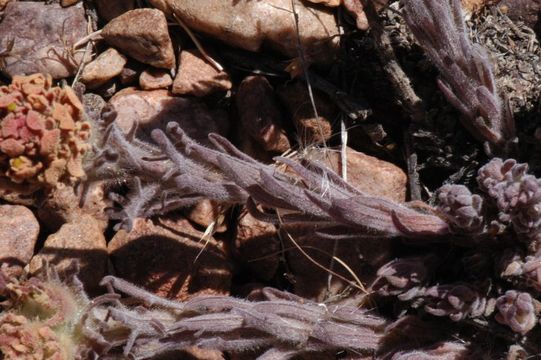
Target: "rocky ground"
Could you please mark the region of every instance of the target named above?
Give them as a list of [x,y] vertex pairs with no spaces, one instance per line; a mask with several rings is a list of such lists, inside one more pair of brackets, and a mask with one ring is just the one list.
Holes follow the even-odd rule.
[[[361,0],[260,1],[104,0],[18,1],[0,0],[0,198],[0,257],[5,279],[21,279],[52,271],[67,277],[76,270],[87,294],[93,297],[106,293],[100,282],[108,274],[128,281],[166,299],[185,301],[209,294],[247,298],[267,287],[288,291],[306,300],[324,304],[362,305],[383,264],[413,251],[389,236],[360,242],[370,234],[368,230],[341,240],[324,239],[293,225],[270,224],[255,216],[249,207],[202,198],[183,208],[126,222],[112,213],[135,188],[130,169],[111,170],[107,175],[94,173],[91,159],[103,155],[102,109],[116,109],[115,125],[127,136],[152,145],[154,129],[166,129],[168,122],[176,121],[189,137],[204,145],[211,145],[207,135],[214,132],[227,138],[244,153],[265,164],[274,164],[273,156],[314,161],[330,169],[365,194],[422,209],[436,203],[437,188],[445,184],[464,184],[475,190],[477,170],[491,158],[482,142],[458,121],[461,116],[437,87],[438,70],[430,62],[406,25],[398,1],[376,0],[365,13]],[[534,0],[496,1],[462,0],[470,38],[488,50],[499,91],[510,101],[519,140],[515,158],[530,165],[531,173],[541,175],[539,97],[541,86],[541,50],[538,39],[540,3]],[[179,359],[255,359],[262,351],[241,354],[194,346],[174,356]],[[34,125],[26,111],[39,106],[51,111],[52,123]],[[324,359],[362,357],[346,347],[310,355]],[[17,357],[8,352],[0,321],[0,348],[8,359],[49,359],[54,357]],[[380,304],[384,313],[396,315],[387,301]],[[15,108],[23,98],[31,106]],[[455,359],[460,357],[421,357],[425,359]],[[165,202],[167,194],[152,194]],[[19,76],[37,74],[31,81]],[[392,63],[398,64],[400,74],[393,70]]]

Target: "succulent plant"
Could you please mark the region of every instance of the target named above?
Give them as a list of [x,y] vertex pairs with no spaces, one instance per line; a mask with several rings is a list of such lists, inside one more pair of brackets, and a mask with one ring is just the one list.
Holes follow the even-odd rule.
[[45,359],[56,360],[85,359],[88,353],[92,351],[93,342],[85,323],[88,312],[92,310],[90,301],[83,290],[82,286],[75,277],[67,281],[61,281],[56,274],[50,272],[48,278],[34,277],[27,279],[19,280],[7,277],[0,272],[0,296],[7,298],[2,305],[4,311],[0,313],[0,352],[8,359],[41,360]]
[[532,330],[538,321],[537,316],[539,312],[539,304],[529,293],[512,290],[508,290],[505,294],[499,297],[496,302],[496,306],[499,312],[496,314],[495,319],[499,322],[509,326],[514,331],[523,335]]
[[21,184],[33,190],[43,187],[53,187],[59,182],[72,182],[85,176],[82,165],[83,158],[89,149],[90,125],[85,119],[83,106],[73,90],[68,87],[61,88],[53,86],[50,75],[34,74],[29,76],[15,76],[10,85],[0,87],[0,178],[4,187],[16,187]]
[[482,212],[483,208],[483,200],[481,196],[472,194],[466,186],[462,185],[443,185],[438,191],[438,198],[439,202],[437,208],[444,213],[446,217],[451,224],[454,231],[461,233],[477,233],[482,230],[484,220]]

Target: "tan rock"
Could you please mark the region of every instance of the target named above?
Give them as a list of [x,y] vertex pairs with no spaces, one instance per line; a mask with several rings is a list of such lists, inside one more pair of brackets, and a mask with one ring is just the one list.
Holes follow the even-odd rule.
[[188,220],[178,216],[171,215],[166,218],[164,217],[152,220],[138,219],[134,222],[134,226],[130,234],[123,230],[116,233],[109,245],[109,253],[117,275],[127,280],[135,283],[161,296],[179,300],[184,300],[194,294],[224,295],[229,293],[232,271],[223,244],[211,237],[203,240],[203,233],[194,229]]
[[[288,56],[293,57],[298,56],[297,35],[297,30],[291,14],[291,0],[270,0],[264,1],[242,0],[150,0],[151,4],[169,14],[175,13],[189,28],[196,30],[223,41],[231,45],[251,51],[257,51],[264,45],[268,45]],[[339,34],[334,13],[327,8],[316,4],[310,4],[303,1],[295,0],[295,9],[298,15],[300,41],[308,57],[320,62],[327,62],[332,59],[339,42]]]
[[13,0],[0,0],[0,10],[3,10],[7,4],[9,2]]
[[463,9],[466,13],[467,14],[474,14],[478,12],[483,8],[491,3],[496,2],[492,0],[461,0],[462,5]]
[[109,48],[98,56],[97,58],[85,66],[81,75],[81,81],[90,89],[98,88],[117,76],[121,73],[127,61],[126,57],[113,48]]
[[322,4],[326,6],[333,7],[339,7],[342,2],[342,0],[307,0],[313,3],[317,3]]
[[[406,199],[407,177],[406,173],[400,168],[393,164],[376,158],[354,150],[348,147],[346,150],[347,166],[347,179],[350,184],[368,194],[382,196],[398,202],[404,202]],[[332,149],[310,148],[307,152],[304,157],[311,160],[321,162],[338,174],[340,174],[342,166],[340,152]]]
[[96,0],[96,4],[98,12],[101,17],[107,21],[109,21],[118,16],[126,12],[134,9],[136,4],[134,0],[117,0],[113,1],[109,0]]
[[282,114],[273,90],[270,84],[264,76],[249,76],[243,80],[238,89],[235,99],[236,104],[239,114],[240,123],[239,130],[243,135],[248,134],[252,140],[258,144],[266,151],[278,153],[282,153],[290,149],[290,144],[285,131],[282,125]]
[[148,135],[153,128],[158,127],[164,128],[167,123],[171,121],[179,122],[188,135],[201,143],[208,144],[207,136],[211,132],[226,134],[229,128],[227,114],[221,110],[210,109],[202,102],[194,98],[184,98],[173,96],[166,90],[143,91],[127,88],[117,93],[110,101],[118,113],[116,120],[121,129],[127,132],[133,125],[137,121],[142,132]]
[[127,55],[143,63],[151,65],[158,68],[172,69],[175,65],[175,57],[171,40],[169,36],[167,21],[163,13],[156,9],[144,8],[129,11],[115,18],[105,25],[101,34],[105,41],[118,49]]
[[79,278],[85,286],[85,289],[90,292],[96,292],[99,288],[99,283],[102,277],[106,275],[107,259],[106,241],[100,223],[91,216],[82,216],[71,222],[63,225],[58,231],[47,238],[43,247],[32,259],[30,263],[30,272],[34,274],[40,271],[45,264],[53,265],[59,273],[65,273],[72,270],[74,263],[78,263],[80,268]]
[[210,349],[206,349],[194,346],[188,348],[183,350],[186,355],[186,357],[183,356],[179,358],[193,360],[224,360],[225,358],[222,352],[220,351]]
[[33,213],[27,207],[15,205],[0,205],[0,265],[4,264],[19,269],[25,266],[30,260],[33,255],[34,250],[40,229],[39,223]]
[[314,90],[313,95],[319,117],[315,116],[314,109],[306,85],[298,81],[282,87],[278,89],[278,94],[285,106],[297,130],[297,136],[304,145],[310,145],[323,142],[329,140],[332,135],[332,128],[331,124],[337,113],[336,107],[325,94]]
[[224,71],[219,71],[204,59],[198,50],[184,50],[180,55],[178,71],[173,84],[172,92],[176,94],[184,95],[205,96],[217,91],[225,91],[231,89],[232,85],[230,78]]
[[168,72],[160,69],[147,69],[141,73],[139,79],[139,83],[140,87],[144,90],[148,90],[165,89],[169,87],[173,82],[173,80]]

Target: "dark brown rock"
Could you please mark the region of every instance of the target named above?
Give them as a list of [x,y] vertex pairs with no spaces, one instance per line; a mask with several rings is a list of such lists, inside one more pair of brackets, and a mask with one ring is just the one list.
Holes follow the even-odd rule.
[[244,264],[259,280],[268,281],[272,279],[278,268],[279,262],[280,250],[278,234],[276,227],[272,224],[257,220],[244,209],[240,214],[238,220],[234,243],[235,248],[239,256],[239,258]]
[[329,140],[332,134],[332,120],[337,116],[337,109],[327,96],[314,89],[314,99],[319,117],[316,117],[312,103],[307,89],[305,84],[301,82],[294,82],[278,89],[279,96],[286,108],[297,130],[297,135],[303,145],[309,145]]
[[225,91],[231,89],[232,84],[227,73],[223,71],[219,71],[204,59],[198,50],[184,50],[180,55],[178,71],[173,83],[172,93],[183,95],[205,96],[217,91]]
[[60,274],[72,271],[74,263],[78,263],[80,270],[78,277],[85,286],[86,290],[92,292],[99,290],[99,283],[102,277],[106,275],[107,263],[107,255],[106,242],[100,222],[95,219],[91,216],[86,215],[76,218],[72,222],[64,224],[57,232],[49,236],[46,240],[43,248],[32,259],[30,263],[30,272],[34,274],[42,270],[42,267],[46,264],[52,265]]
[[68,223],[75,222],[80,218],[89,215],[93,217],[99,225],[102,232],[106,229],[108,219],[105,213],[105,209],[108,205],[104,198],[103,184],[98,182],[91,185],[88,190],[83,205],[80,206],[81,199],[80,194],[76,194],[73,187],[61,185],[51,190],[45,197],[37,210],[37,214],[40,220],[49,231],[56,232],[63,224]]
[[138,82],[138,80],[142,71],[139,70],[134,67],[129,66],[129,63],[128,66],[124,67],[120,75],[120,78],[121,84],[126,86],[129,85],[133,85]]
[[168,31],[167,21],[163,13],[157,9],[144,8],[129,11],[111,20],[103,29],[101,34],[105,41],[118,49],[127,55],[143,63],[151,65],[158,68],[172,69],[175,65],[175,57],[171,40]]
[[290,144],[282,125],[282,116],[280,108],[272,87],[265,77],[261,76],[249,76],[243,80],[238,89],[235,99],[236,104],[239,114],[240,123],[239,130],[244,136],[248,134],[250,138],[266,151],[278,153],[282,153],[286,151],[290,148]]
[[109,21],[122,14],[135,8],[135,0],[117,0],[113,1],[109,0],[96,0],[96,4],[98,12],[101,17],[107,21]]
[[541,0],[500,0],[497,5],[500,11],[514,21],[522,21],[528,26],[535,29],[539,35],[541,26],[539,23],[539,17],[541,10]]
[[109,244],[109,253],[117,275],[127,280],[135,283],[161,296],[179,300],[184,300],[192,295],[199,294],[225,295],[229,293],[232,273],[230,264],[222,243],[217,241],[213,238],[203,239],[203,233],[194,229],[188,220],[178,216],[172,215],[152,220],[137,219],[131,232],[119,231]]
[[24,206],[12,205],[0,205],[0,265],[5,264],[19,269],[25,266],[30,260],[33,254],[40,229],[39,223],[33,213],[29,209]]
[[82,38],[87,35],[87,21],[82,3],[66,8],[61,7],[58,3],[54,4],[46,4],[42,2],[10,1],[3,12],[3,19],[0,23],[0,49],[6,49],[12,41],[13,45],[8,55],[2,58],[6,66],[1,68],[3,73],[11,77],[15,75],[27,75],[35,73],[49,73],[55,79],[63,78],[75,75],[83,58],[83,52],[74,53],[71,49],[72,45]]

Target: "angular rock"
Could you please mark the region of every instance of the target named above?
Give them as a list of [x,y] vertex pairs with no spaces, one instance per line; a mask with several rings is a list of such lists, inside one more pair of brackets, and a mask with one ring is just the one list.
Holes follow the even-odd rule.
[[172,93],[183,95],[205,96],[217,91],[225,91],[231,89],[232,84],[227,73],[223,71],[219,71],[206,61],[202,56],[198,50],[184,50],[180,55],[178,71],[173,83]]
[[160,296],[180,300],[184,300],[194,294],[224,295],[229,293],[232,271],[223,244],[212,238],[202,240],[203,233],[194,229],[187,220],[177,215],[153,219],[137,219],[131,232],[120,230],[113,238],[108,247],[109,253],[117,275],[124,279],[131,281],[151,291]]
[[[347,169],[347,179],[350,184],[366,193],[385,197],[397,202],[404,202],[406,198],[407,176],[402,169],[393,164],[351,149],[352,148],[346,147]],[[307,151],[304,157],[310,160],[321,162],[338,174],[341,174],[342,162],[339,150],[330,149],[312,148]]]
[[278,89],[278,94],[289,113],[297,130],[297,135],[304,145],[308,145],[329,140],[332,135],[332,120],[336,118],[337,112],[336,107],[327,96],[315,90],[313,91],[314,98],[314,102],[318,111],[319,117],[316,117],[306,85],[301,82],[294,82]]
[[134,0],[117,0],[113,1],[109,0],[96,0],[96,4],[98,13],[101,17],[107,21],[109,21],[118,16],[126,12],[134,9],[136,4]]
[[42,267],[47,263],[53,266],[60,274],[67,273],[73,269],[74,263],[78,263],[80,268],[79,278],[85,286],[85,289],[90,292],[96,292],[99,288],[99,283],[102,277],[106,275],[107,263],[107,254],[106,241],[100,223],[90,215],[75,218],[72,222],[63,225],[58,231],[47,238],[43,247],[32,259],[30,263],[30,272],[34,274],[40,271]]
[[35,73],[49,73],[53,78],[58,79],[75,75],[84,57],[82,52],[72,52],[71,47],[79,40],[87,35],[87,21],[82,3],[66,8],[61,7],[60,4],[46,4],[42,2],[10,1],[6,7],[3,15],[3,19],[0,23],[0,50],[9,48],[11,43],[13,45],[7,56],[3,58],[6,67],[2,67],[2,72],[9,77],[16,75],[29,75]]
[[0,205],[0,265],[5,264],[19,269],[25,266],[29,262],[32,257],[40,229],[39,223],[33,213],[27,207],[15,205]]
[[[264,45],[268,45],[290,57],[298,57],[297,30],[291,14],[291,0],[251,1],[247,0],[237,1],[194,0],[150,0],[151,4],[170,15],[174,13],[191,29],[196,30],[223,41],[231,45],[251,51],[258,51]],[[329,62],[337,49],[339,34],[334,13],[327,8],[316,4],[309,4],[302,1],[295,0],[295,9],[298,15],[299,37],[303,48],[306,54],[311,60],[319,62]]]
[[243,80],[238,89],[235,100],[239,115],[240,122],[239,131],[250,136],[251,139],[262,147],[265,151],[278,153],[282,153],[286,151],[291,147],[285,131],[282,125],[282,116],[280,108],[272,87],[265,77],[261,76],[249,76]]
[[118,114],[116,121],[123,130],[128,132],[136,120],[141,132],[148,135],[153,128],[158,127],[164,128],[169,121],[175,121],[180,123],[182,128],[194,139],[204,144],[208,144],[207,136],[211,132],[226,134],[229,128],[227,114],[223,111],[210,109],[202,102],[193,98],[184,98],[173,96],[166,90],[143,91],[127,88],[117,93],[109,102],[115,107]]
[[90,89],[94,89],[103,85],[117,76],[120,75],[127,61],[126,57],[113,48],[109,48],[98,56],[98,57],[84,67],[80,80]]
[[141,73],[139,79],[139,83],[140,87],[144,90],[148,90],[165,89],[169,87],[173,83],[173,79],[171,77],[168,72],[158,69],[147,69]]
[[105,25],[101,34],[105,41],[118,49],[127,55],[143,63],[151,65],[158,68],[172,69],[175,65],[175,57],[171,40],[168,31],[167,21],[163,13],[157,9],[144,8],[129,11],[115,18]]

